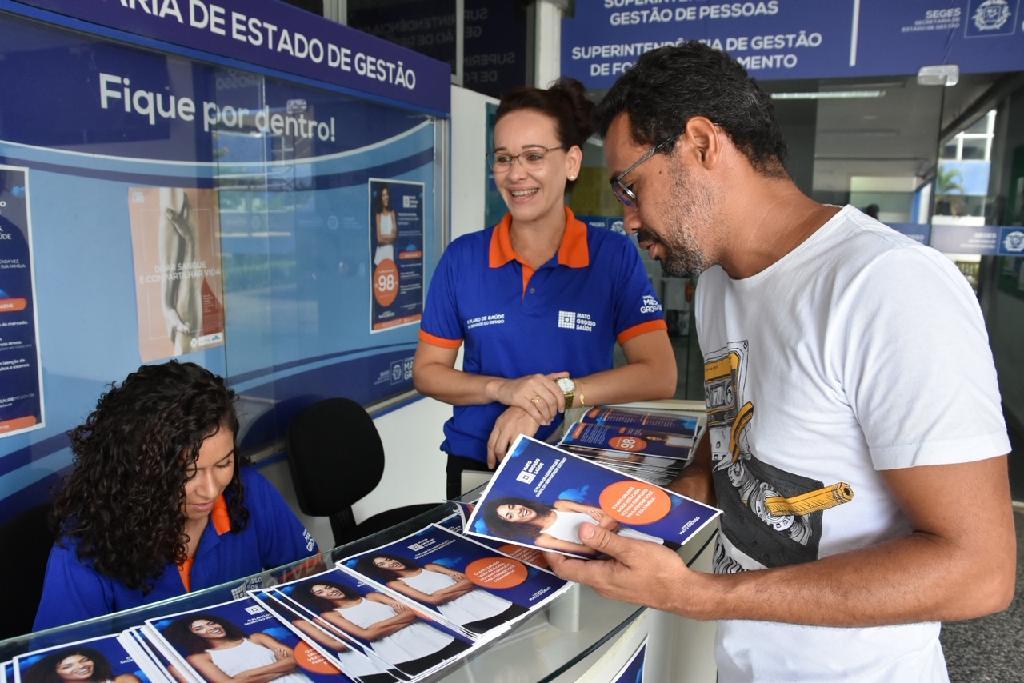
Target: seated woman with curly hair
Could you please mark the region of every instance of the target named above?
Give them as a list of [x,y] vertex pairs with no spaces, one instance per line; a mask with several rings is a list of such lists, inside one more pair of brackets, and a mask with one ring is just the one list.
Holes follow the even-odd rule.
[[118,611],[215,585],[316,554],[316,544],[274,487],[234,452],[238,421],[234,407],[234,394],[218,376],[195,364],[172,362],[160,365],[144,365],[100,397],[96,409],[69,434],[74,457],[73,469],[53,505],[59,536],[49,558],[34,631]]

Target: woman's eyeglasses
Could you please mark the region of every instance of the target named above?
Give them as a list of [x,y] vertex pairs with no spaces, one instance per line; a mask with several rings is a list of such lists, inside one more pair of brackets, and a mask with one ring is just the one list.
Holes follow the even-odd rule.
[[543,168],[546,156],[552,151],[565,149],[563,146],[545,147],[538,145],[525,147],[519,154],[510,154],[506,152],[493,152],[490,159],[492,169],[495,174],[503,174],[510,171],[517,158],[527,170],[535,171]]
[[626,176],[657,153],[669,145],[675,140],[677,136],[673,136],[653,146],[625,170],[610,179],[611,188],[617,199],[624,205],[628,207],[633,207],[637,205],[638,201],[633,184],[626,184],[622,181]]

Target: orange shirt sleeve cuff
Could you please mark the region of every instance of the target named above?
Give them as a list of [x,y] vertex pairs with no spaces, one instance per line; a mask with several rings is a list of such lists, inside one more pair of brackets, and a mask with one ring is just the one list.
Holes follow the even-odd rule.
[[458,349],[462,344],[462,339],[449,339],[432,335],[421,329],[419,332],[419,340],[425,343],[435,346],[447,349]]
[[638,324],[626,329],[618,335],[617,340],[620,345],[634,338],[644,334],[656,331],[667,331],[667,325],[664,319],[657,319]]

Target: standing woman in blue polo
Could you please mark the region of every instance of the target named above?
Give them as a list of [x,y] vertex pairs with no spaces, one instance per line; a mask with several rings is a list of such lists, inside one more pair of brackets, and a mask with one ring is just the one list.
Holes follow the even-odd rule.
[[75,458],[73,468],[53,506],[60,536],[49,557],[34,631],[114,612],[218,584],[313,555],[318,547],[275,488],[235,453],[235,437],[238,427],[233,393],[218,376],[195,364],[171,361],[161,365],[144,365],[100,397],[96,409],[69,434]]
[[[492,166],[494,180],[509,210],[500,223],[453,241],[443,255],[430,285],[413,369],[414,383],[419,392],[454,405],[453,417],[445,423],[442,450],[448,454],[448,496],[458,495],[462,469],[492,469],[519,433],[545,438],[558,426],[558,417],[567,407],[671,397],[678,377],[661,306],[656,298],[635,245],[626,236],[584,225],[565,204],[565,195],[580,173],[583,145],[591,132],[591,108],[578,81],[563,78],[546,90],[525,87],[504,95],[496,112]],[[628,364],[613,369],[614,344],[621,344]],[[458,348],[465,344],[462,370],[455,369]]]

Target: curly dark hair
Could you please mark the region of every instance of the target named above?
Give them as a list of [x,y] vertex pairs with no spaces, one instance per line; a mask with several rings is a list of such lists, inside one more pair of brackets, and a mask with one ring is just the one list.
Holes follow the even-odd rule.
[[86,647],[68,647],[50,653],[21,673],[22,680],[26,683],[64,683],[64,679],[55,671],[62,660],[72,656],[80,656],[89,660],[93,663],[94,669],[89,681],[109,681],[113,679],[112,667],[106,657],[97,649]]
[[373,561],[377,558],[384,558],[401,563],[406,569],[423,569],[420,564],[412,560],[389,553],[379,552],[371,552],[357,559],[356,569],[363,574],[384,584],[401,578],[401,574],[397,571],[377,566]]
[[246,639],[246,634],[236,624],[217,615],[208,613],[194,613],[180,617],[174,621],[163,631],[163,635],[178,649],[185,652],[189,655],[202,652],[210,647],[208,639],[193,632],[190,626],[197,621],[209,621],[217,624],[225,630],[225,639],[229,641],[236,641]]
[[[547,89],[540,89],[532,87],[522,87],[511,90],[501,97],[495,116],[495,124],[508,114],[520,110],[534,110],[547,115],[555,120],[557,137],[565,150],[575,146],[582,148],[594,129],[592,116],[595,105],[587,99],[583,85],[577,80],[570,78],[559,78]],[[567,187],[572,187],[576,181],[567,181]]]
[[[632,138],[639,144],[656,144],[679,137],[691,117],[703,116],[720,126],[758,172],[767,177],[785,177],[786,145],[776,119],[771,99],[747,73],[743,67],[725,53],[696,41],[689,41],[679,45],[662,47],[642,55],[635,65],[617,80],[595,109],[595,122],[602,137],[606,135],[613,120],[621,113],[629,114]],[[660,152],[670,154],[675,144],[669,142]]]
[[535,543],[536,539],[542,528],[536,521],[522,522],[511,522],[501,517],[497,512],[497,508],[503,505],[517,505],[531,509],[539,516],[549,514],[553,508],[544,502],[520,497],[509,496],[497,498],[488,502],[482,510],[482,516],[489,530],[494,534],[509,539],[531,544]]
[[[234,406],[234,394],[217,375],[193,363],[168,362],[160,365],[143,365],[120,384],[113,383],[84,423],[69,432],[75,463],[54,503],[54,519],[60,536],[76,540],[78,557],[90,561],[96,570],[132,588],[148,592],[168,564],[181,564],[186,558],[185,512],[185,485],[194,469],[202,441],[224,428],[237,435],[238,421]],[[224,492],[233,533],[243,530],[249,519],[238,469],[245,461],[236,454],[234,475]]]
[[294,589],[291,593],[292,598],[311,611],[317,614],[322,614],[334,610],[336,606],[333,602],[325,598],[315,595],[312,591],[314,585],[325,585],[336,589],[345,595],[346,599],[356,600],[362,597],[358,592],[348,586],[329,580],[313,577],[295,585]]

